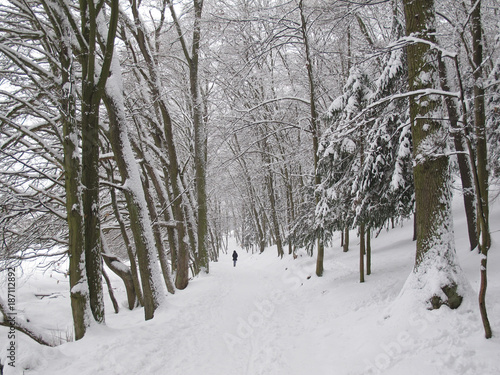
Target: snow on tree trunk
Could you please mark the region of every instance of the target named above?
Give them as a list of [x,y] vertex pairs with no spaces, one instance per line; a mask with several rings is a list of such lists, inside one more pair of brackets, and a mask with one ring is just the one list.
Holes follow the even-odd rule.
[[[158,223],[158,216],[154,202],[155,202],[151,193],[151,189],[149,183],[149,179],[146,172],[149,168],[149,175],[153,177],[152,167],[145,164],[144,176],[142,180],[144,193],[145,195],[146,201],[150,215],[154,222],[153,227],[153,232],[155,239],[156,246],[165,285],[169,293],[175,294],[175,288],[172,281],[166,253],[163,243],[161,229]],[[139,154],[142,160],[144,160],[143,156]]]
[[483,85],[483,46],[481,12],[481,0],[471,0],[472,9],[471,13],[473,56],[474,98],[474,118],[477,141],[476,147],[477,161],[476,167],[477,173],[479,214],[481,215],[479,222],[481,235],[480,243],[481,257],[481,281],[479,295],[479,305],[486,338],[492,338],[492,329],[488,318],[486,306],[487,274],[487,268],[488,252],[491,245],[491,239],[489,225],[489,212],[488,181],[489,177],[486,122],[485,101],[485,89]]
[[197,255],[199,265],[202,270],[207,273],[209,272],[208,237],[208,211],[206,185],[207,163],[207,137],[206,124],[203,115],[203,107],[199,84],[199,79],[198,75],[199,65],[200,26],[203,1],[196,0],[193,1],[195,12],[195,21],[193,35],[193,39],[192,56],[190,62],[190,70],[191,92],[193,103],[193,117],[195,141],[195,170],[198,211],[197,242],[198,246]]
[[182,289],[186,288],[189,282],[189,256],[188,239],[186,236],[186,229],[185,216],[183,210],[183,190],[181,189],[180,174],[180,170],[174,138],[173,127],[173,123],[169,112],[167,103],[162,92],[162,85],[160,79],[160,75],[152,53],[149,48],[150,45],[144,32],[145,27],[142,23],[136,3],[133,3],[131,9],[134,21],[134,24],[138,26],[134,31],[134,35],[145,60],[149,75],[147,79],[149,87],[152,97],[156,99],[154,104],[159,114],[162,121],[163,127],[162,141],[167,153],[169,162],[167,166],[168,176],[173,197],[172,202],[173,217],[176,224],[178,243],[178,252],[176,255],[176,260],[177,272],[175,281],[175,285],[178,289]]
[[[109,19],[104,19],[104,8],[92,2],[80,2],[81,31],[84,41],[80,46],[82,50],[80,57],[82,68],[81,114],[82,144],[82,169],[84,228],[85,264],[87,275],[91,309],[95,320],[100,323],[104,323],[104,305],[102,289],[102,268],[100,234],[99,203],[99,110],[113,55],[114,45],[118,21],[119,5],[117,0],[113,0],[110,4]],[[101,45],[102,51],[98,50],[99,33],[107,42]]]
[[[313,142],[314,163],[315,185],[318,185],[322,182],[317,170],[319,161],[319,157],[318,153],[320,133],[319,124],[319,117],[316,106],[315,85],[313,70],[313,62],[311,56],[307,30],[307,24],[302,0],[299,1],[299,6],[301,21],[301,34],[304,45],[306,58],[306,65],[308,77],[309,89],[311,121],[311,127]],[[316,275],[319,277],[323,276],[324,245],[323,232],[320,228],[318,233],[317,244],[318,249],[317,250]],[[319,204],[319,198],[316,196],[316,204]]]
[[[84,255],[83,210],[81,195],[81,163],[78,145],[78,128],[76,120],[76,83],[72,68],[72,52],[70,40],[70,35],[64,34],[60,42],[61,47],[59,57],[61,64],[61,84],[62,89],[60,103],[63,131],[64,166],[66,201],[66,212],[68,228],[69,277],[71,302],[75,339],[79,341],[85,334],[86,330],[90,323],[91,316]],[[64,24],[66,18],[58,11],[53,13],[60,23]],[[62,28],[63,32],[68,32],[70,27]]]
[[139,167],[133,153],[128,134],[124,109],[120,67],[118,61],[114,58],[111,70],[111,74],[107,82],[105,102],[110,120],[110,140],[118,167],[124,183],[124,189],[130,220],[130,224],[135,243],[142,285],[146,320],[152,319],[156,310],[164,298],[163,290],[155,255],[156,251],[154,234],[141,179]]
[[144,305],[142,291],[139,279],[135,254],[135,251],[132,245],[128,235],[124,220],[120,212],[119,207],[117,202],[116,193],[114,189],[110,189],[111,200],[112,204],[114,213],[120,229],[121,235],[125,245],[130,264],[130,270],[134,288],[136,296],[136,300],[133,305],[130,309],[133,309],[135,307]]
[[0,297],[0,326],[10,327],[9,328],[13,327],[19,331],[25,334],[29,337],[37,342],[42,345],[50,346],[54,346],[57,344],[54,339],[54,337],[50,338],[45,336],[47,335],[44,332],[33,325],[30,322],[23,319],[19,316],[15,316],[15,319],[12,318],[12,312],[10,308],[11,306],[4,301],[2,297]]
[[[449,163],[446,146],[447,135],[445,127],[436,119],[443,117],[440,111],[440,97],[435,95],[423,95],[410,98],[410,113],[414,146],[414,173],[417,229],[417,237],[415,266],[403,289],[403,294],[409,290],[414,290],[417,300],[425,300],[428,308],[436,309],[444,304],[452,308],[458,308],[462,302],[466,281],[456,260],[451,209],[451,197]],[[421,43],[421,39],[435,44],[435,12],[433,0],[404,0],[407,37],[416,39],[408,48],[409,80],[410,90],[432,89],[439,87],[439,78],[435,51],[430,48],[429,43]]]
[[[173,3],[168,4],[172,18],[174,22],[186,61],[189,67],[189,74],[192,114],[192,119],[194,130],[194,160],[197,214],[197,224],[195,227],[194,222],[188,222],[188,236],[193,235],[189,227],[196,228],[197,239],[193,241],[190,237],[190,242],[195,245],[195,273],[202,269],[205,273],[209,273],[208,239],[208,212],[206,187],[207,155],[207,138],[206,125],[204,117],[204,107],[200,90],[199,73],[199,65],[201,34],[201,19],[203,7],[203,0],[193,0],[194,16],[191,53],[188,50],[185,36],[175,10]],[[185,215],[187,219],[191,215]]]
[[83,204],[85,259],[85,265],[88,279],[90,298],[90,303],[94,319],[99,322],[104,322],[104,306],[102,294],[102,272],[100,242],[99,199],[99,127],[98,106],[91,104],[94,100],[93,96],[94,86],[87,78],[84,82],[82,106],[82,113],[87,114],[82,117],[82,183],[84,187],[83,192]]
[[[468,229],[470,246],[471,250],[475,249],[478,244],[477,221],[476,215],[475,200],[473,177],[469,160],[467,156],[464,138],[462,131],[460,131],[459,118],[459,113],[453,97],[445,96],[444,101],[447,108],[450,124],[453,130],[453,139],[462,183],[462,189],[464,202],[464,206],[467,219],[467,225]],[[442,58],[441,54],[438,54],[438,61],[440,80],[440,85],[443,91],[451,91],[448,82],[446,66]]]

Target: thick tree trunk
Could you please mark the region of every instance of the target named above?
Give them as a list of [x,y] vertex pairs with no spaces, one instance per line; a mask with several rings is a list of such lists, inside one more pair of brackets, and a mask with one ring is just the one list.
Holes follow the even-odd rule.
[[[199,65],[201,34],[201,20],[203,5],[203,0],[193,0],[193,4],[195,16],[193,26],[191,53],[189,52],[184,38],[184,34],[174,8],[173,3],[168,3],[171,15],[183,50],[184,56],[189,67],[189,74],[193,124],[194,128],[194,155],[196,198],[197,216],[196,241],[191,240],[192,245],[197,246],[194,256],[195,260],[194,268],[196,273],[203,269],[207,274],[209,270],[208,241],[208,208],[206,188],[207,154],[207,139],[206,126],[203,114],[204,114],[203,103],[200,90],[199,75]],[[188,235],[195,234],[190,232],[188,227]],[[190,216],[185,213],[187,219]]]
[[[138,145],[134,145],[135,151],[143,161],[145,171],[144,172],[143,185],[150,214],[154,219],[154,232],[157,245],[157,250],[164,279],[168,292],[175,295],[175,288],[172,281],[171,274],[167,254],[163,245],[161,229],[159,222],[160,219],[155,206],[149,188],[149,178],[152,181],[160,206],[163,207],[163,216],[167,225],[167,235],[169,244],[171,249],[175,249],[177,245],[175,238],[175,231],[171,221],[171,212],[169,208],[167,193],[161,185],[160,179],[152,165],[149,156],[142,151]],[[172,259],[172,264],[174,263]]]
[[76,83],[73,74],[71,57],[72,53],[71,46],[66,43],[68,36],[61,37],[61,44],[60,59],[62,67],[61,72],[62,87],[61,100],[63,132],[64,166],[65,177],[66,209],[69,236],[68,241],[69,265],[69,273],[71,305],[75,335],[75,341],[83,337],[90,322],[90,311],[87,281],[85,266],[84,243],[83,205],[80,192],[81,186],[81,171],[80,156],[78,150],[78,135],[79,131],[76,121],[76,100],[75,95]]
[[[100,20],[104,20],[103,16],[99,14],[104,8],[96,7],[95,3],[80,0],[81,32],[84,42],[80,47],[82,51],[80,57],[82,72],[81,110],[82,152],[82,165],[83,205],[85,263],[89,293],[90,305],[94,319],[100,323],[104,323],[104,305],[102,289],[102,268],[100,234],[99,207],[99,110],[106,83],[108,79],[114,48],[114,42],[117,28],[119,8],[118,0],[111,0],[108,25],[100,24]],[[102,47],[102,61],[98,72],[96,59],[99,54],[97,50],[99,30],[107,30],[107,36],[101,36],[107,40]]]
[[156,247],[159,259],[164,281],[167,289],[169,293],[174,294],[175,290],[171,277],[170,269],[168,264],[167,255],[164,247],[162,238],[161,229],[158,223],[158,217],[154,203],[154,200],[150,192],[149,180],[145,173],[143,180],[143,187],[148,208],[150,215],[153,220],[153,231],[155,239]]
[[[438,308],[444,304],[456,309],[462,301],[458,284],[460,270],[456,263],[453,235],[451,208],[451,193],[449,185],[449,161],[445,151],[446,147],[444,129],[434,117],[438,118],[440,97],[435,94],[410,98],[410,116],[411,120],[414,158],[415,162],[414,172],[417,230],[416,259],[412,276],[421,290],[424,290],[430,308]],[[409,80],[410,90],[432,89],[438,87],[439,81],[436,51],[430,49],[429,44],[417,42],[408,46]],[[435,43],[435,12],[433,0],[405,0],[404,4],[407,34]],[[436,278],[435,273],[439,273],[441,282],[438,286],[434,280],[428,280],[430,274]]]
[[198,220],[197,231],[197,262],[200,269],[207,273],[209,272],[208,237],[208,210],[206,186],[207,162],[207,139],[206,124],[203,117],[203,108],[199,83],[199,77],[198,73],[199,67],[200,30],[201,28],[200,24],[203,4],[203,0],[194,0],[195,18],[192,47],[192,55],[190,61],[190,76],[191,92],[193,104],[193,116],[195,143],[195,166],[197,201],[197,216]]
[[[149,169],[149,173],[157,192],[160,205],[162,208],[164,220],[168,223],[174,223],[174,218],[171,201],[172,203],[174,200],[168,183],[169,179],[168,165],[162,159],[162,168],[165,181],[161,180],[153,168]],[[179,245],[178,242],[178,237],[176,231],[176,224],[167,226],[167,235],[170,248],[171,262],[172,272],[176,271],[177,263],[177,257]],[[161,150],[164,144],[160,136],[154,136],[155,145]],[[152,165],[147,161],[150,159],[145,159],[148,165]],[[142,157],[147,158],[146,154]]]
[[[489,215],[488,180],[487,151],[486,121],[485,108],[485,90],[483,86],[483,56],[481,14],[481,0],[472,0],[471,3],[473,7],[471,14],[472,38],[473,51],[474,103],[474,119],[477,143],[476,145],[477,170],[481,201],[477,203],[481,205],[484,218],[487,223]],[[490,232],[481,227],[481,246],[489,248],[491,244]]]
[[83,196],[85,263],[88,282],[90,305],[95,321],[102,323],[104,322],[104,306],[102,290],[102,272],[100,236],[99,203],[99,120],[98,114],[99,106],[90,104],[93,100],[92,95],[94,88],[93,84],[87,81],[84,84],[82,106],[82,112],[88,115],[82,117],[82,183],[84,187]]

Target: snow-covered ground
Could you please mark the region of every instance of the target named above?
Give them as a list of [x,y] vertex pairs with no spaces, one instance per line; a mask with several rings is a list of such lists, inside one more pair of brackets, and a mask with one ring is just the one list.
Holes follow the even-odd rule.
[[[372,240],[373,255],[372,272],[363,285],[358,282],[358,245],[354,230],[351,235],[351,250],[347,253],[341,252],[339,240],[326,253],[324,277],[315,277],[315,260],[302,253],[294,260],[289,255],[280,261],[274,248],[267,249],[263,254],[248,254],[234,245],[217,263],[211,263],[211,273],[193,279],[188,288],[167,297],[166,303],[152,321],[144,322],[142,309],[126,310],[124,289],[119,279],[113,278],[113,288],[122,305],[120,314],[115,314],[106,294],[106,326],[93,326],[83,340],[64,344],[54,348],[43,347],[17,332],[16,369],[7,366],[8,328],[0,327],[1,362],[5,365],[4,374],[44,374],[49,375],[142,374],[205,375],[310,374],[357,375],[365,374],[492,375],[500,373],[500,204],[495,204],[491,214],[493,243],[489,259],[488,311],[494,334],[493,339],[485,340],[477,303],[477,293],[479,282],[479,254],[468,251],[468,240],[460,199],[455,199],[456,246],[460,262],[473,290],[458,310],[442,309],[428,312],[423,305],[408,305],[398,296],[412,268],[415,253],[411,220],[398,228],[383,232]],[[18,270],[17,307],[20,313],[55,339],[64,339],[72,333],[68,281],[63,274],[34,272],[29,278]],[[235,248],[240,254],[236,268],[232,266],[231,253]],[[4,281],[0,293],[7,295]],[[36,296],[53,293],[52,298]]]

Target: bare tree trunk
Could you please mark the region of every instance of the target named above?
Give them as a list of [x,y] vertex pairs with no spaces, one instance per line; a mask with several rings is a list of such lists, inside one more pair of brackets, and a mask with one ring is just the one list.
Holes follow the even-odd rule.
[[82,183],[84,187],[83,196],[85,265],[87,273],[90,305],[94,319],[100,323],[104,323],[104,304],[102,290],[102,271],[99,210],[99,109],[110,69],[113,53],[118,20],[119,5],[117,0],[112,0],[107,31],[106,42],[103,46],[103,61],[98,72],[97,67],[97,50],[99,35],[99,26],[104,18],[100,13],[104,8],[96,8],[95,3],[80,0],[81,34],[85,42],[81,47],[83,51],[80,55],[82,70],[81,112],[82,146]]
[[[75,341],[83,338],[90,323],[90,308],[85,266],[84,241],[83,204],[80,193],[81,183],[81,169],[80,158],[78,154],[78,135],[79,131],[76,119],[76,103],[75,92],[76,84],[73,70],[71,45],[67,43],[70,35],[65,35],[61,38],[60,61],[62,66],[61,73],[61,86],[64,90],[61,94],[61,101],[63,132],[64,164],[66,201],[66,211],[69,235],[68,242],[69,264],[69,273],[71,305],[75,335]],[[69,32],[69,27],[61,27],[62,32]],[[64,24],[64,20],[60,19],[59,23]],[[60,13],[54,12],[55,16]]]
[[115,313],[119,313],[119,305],[114,295],[113,289],[111,283],[111,282],[104,268],[103,268],[102,272],[108,288],[108,292],[113,305],[113,306]]
[[[488,222],[489,214],[488,181],[487,150],[486,127],[485,102],[485,90],[483,86],[483,55],[481,13],[481,0],[472,0],[471,3],[473,8],[471,14],[473,57],[474,96],[474,117],[476,136],[477,141],[476,146],[477,169],[481,200],[477,203],[482,206],[482,211],[486,222]],[[488,248],[492,245],[489,231],[481,227],[481,246]]]
[[143,187],[148,208],[150,215],[153,220],[153,232],[155,239],[156,247],[159,259],[164,281],[167,289],[171,294],[175,294],[175,288],[173,284],[167,258],[165,249],[163,243],[161,229],[158,223],[158,217],[154,203],[153,197],[150,192],[149,181],[147,174],[144,171],[144,176],[142,179]]
[[[141,176],[139,166],[133,155],[126,125],[126,120],[123,112],[124,106],[122,94],[115,92],[114,87],[107,87],[108,91],[105,100],[106,107],[108,111],[110,132],[109,137],[120,174],[126,186],[124,192],[130,219],[130,225],[134,238],[142,284],[146,320],[153,319],[155,311],[161,303],[164,297],[158,274],[155,252],[155,242],[152,224],[147,207],[147,201],[144,189],[141,183]],[[115,61],[110,80],[116,87],[120,87],[121,73],[119,66]]]
[[[175,232],[174,227],[171,222],[171,212],[169,208],[167,193],[161,185],[160,179],[153,168],[149,156],[137,145],[133,145],[136,152],[143,161],[144,171],[143,187],[146,194],[146,199],[151,216],[154,217],[154,222],[153,226],[157,243],[157,250],[163,275],[167,289],[171,294],[175,294],[175,288],[172,281],[170,269],[168,263],[167,254],[162,243],[161,227],[158,222],[159,218],[150,193],[149,192],[149,186],[148,177],[151,179],[157,195],[160,207],[163,207],[163,214],[167,227],[167,236],[170,247],[174,252],[177,245],[175,238]],[[172,265],[174,262],[172,258]]]
[[475,80],[474,87],[474,117],[477,142],[476,147],[477,167],[478,203],[480,215],[479,221],[481,233],[480,245],[481,255],[481,280],[479,296],[479,305],[486,338],[492,338],[492,329],[488,318],[486,306],[487,276],[487,268],[488,252],[491,246],[491,240],[489,226],[489,204],[488,189],[489,181],[486,130],[485,99],[484,100],[485,91],[483,84],[483,46],[481,14],[481,0],[471,0],[472,8],[471,16],[473,53],[473,75]]
[[348,252],[349,248],[349,227],[346,226],[345,231],[344,237],[343,252]]
[[[162,158],[162,167],[165,180],[163,184],[152,167],[149,171],[150,176],[156,189],[160,205],[162,207],[163,217],[168,224],[175,222],[172,207],[173,198],[169,188],[168,181],[170,180],[169,176],[168,167]],[[177,224],[167,226],[167,233],[170,249],[172,273],[176,270],[178,249],[179,247],[176,230]],[[154,136],[155,145],[161,150],[163,143],[160,137]],[[142,155],[146,161],[149,160],[147,154]],[[147,166],[152,164],[147,162]]]
[[[322,182],[317,170],[319,159],[318,153],[320,132],[319,127],[319,116],[316,107],[315,84],[314,80],[312,60],[310,50],[307,32],[307,24],[304,12],[303,0],[299,0],[299,6],[301,21],[301,30],[306,56],[306,65],[308,77],[310,96],[310,118],[313,142],[313,153],[315,181],[316,186]],[[323,273],[324,246],[324,242],[322,230],[318,229],[317,250],[316,275],[320,277]],[[316,197],[316,203],[319,203],[319,197]]]
[[[138,305],[144,306],[142,290],[140,284],[139,277],[137,269],[136,257],[134,253],[134,249],[132,248],[128,234],[122,217],[119,209],[114,189],[111,189],[110,193],[114,212],[121,232],[122,238],[125,244],[130,263],[130,268],[133,285],[137,299],[137,304],[135,300],[132,306],[129,295],[129,308],[132,309]],[[116,273],[108,263],[106,262],[109,268],[113,270]]]
[[[469,236],[470,248],[472,250],[476,248],[478,244],[478,237],[474,189],[472,173],[469,161],[465,151],[463,136],[463,132],[460,128],[459,121],[459,116],[455,100],[448,96],[444,96],[444,101],[448,111],[451,128],[454,130],[453,133],[454,144],[462,182],[462,189]],[[443,91],[449,92],[450,90],[447,79],[446,67],[441,55],[441,53],[438,54],[439,67],[440,85]]]
[[135,286],[131,271],[129,267],[124,264],[117,258],[106,252],[102,254],[102,256],[104,261],[110,270],[112,271],[123,280],[125,286],[127,297],[128,305],[130,310],[133,310],[138,304],[138,300]]
[[364,283],[365,279],[364,278],[364,258],[366,250],[365,243],[365,225],[361,223],[360,228],[360,254],[359,265],[360,283]]
[[[161,139],[168,155],[168,161],[167,169],[173,196],[171,201],[173,209],[173,218],[176,224],[178,251],[176,255],[176,266],[177,270],[175,282],[176,289],[185,289],[189,282],[189,252],[188,245],[185,240],[186,233],[184,212],[182,207],[183,203],[183,192],[181,189],[180,170],[173,132],[173,125],[168,108],[167,104],[162,93],[160,77],[157,70],[158,68],[149,48],[149,44],[144,33],[142,23],[137,6],[136,0],[131,0],[131,11],[133,16],[135,28],[131,29],[133,33],[145,62],[148,73],[147,82],[153,98],[155,98],[154,104],[157,109],[161,119],[163,127],[163,134],[161,134]],[[155,130],[161,132],[160,128]]]
[[207,153],[207,140],[206,125],[203,116],[203,102],[201,96],[199,78],[199,64],[201,33],[201,20],[203,5],[203,0],[193,0],[194,14],[194,18],[191,53],[188,51],[183,32],[172,2],[168,3],[171,15],[173,19],[189,70],[189,74],[194,132],[194,152],[195,178],[197,206],[197,251],[195,255],[197,265],[207,273],[209,272],[208,241],[208,229],[206,181]]
[[371,274],[371,228],[369,227],[367,228],[366,239],[366,274],[369,275]]

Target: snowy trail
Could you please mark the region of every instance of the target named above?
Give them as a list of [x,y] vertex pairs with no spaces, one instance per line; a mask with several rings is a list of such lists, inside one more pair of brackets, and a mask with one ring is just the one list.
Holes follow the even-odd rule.
[[[138,310],[131,312],[122,310],[118,315],[107,316],[107,327],[94,327],[90,335],[81,341],[59,348],[63,358],[54,363],[48,358],[33,374],[121,374],[128,373],[158,374],[165,373],[182,374],[247,374],[285,374],[287,365],[282,361],[283,355],[277,343],[281,331],[286,332],[289,328],[281,325],[275,313],[281,290],[276,288],[282,283],[281,274],[273,274],[276,267],[262,269],[257,255],[248,255],[241,252],[237,267],[233,267],[229,256],[222,258],[220,262],[211,264],[211,275],[196,278],[185,291],[178,291],[176,295],[168,297],[166,305],[151,322],[142,322],[142,312]],[[80,355],[81,351],[94,360],[90,363]]]
[[[248,254],[232,245],[228,255],[223,254],[218,263],[211,263],[210,274],[194,277],[187,289],[168,296],[164,306],[151,321],[145,322],[142,309],[131,311],[122,306],[120,314],[115,314],[106,296],[106,326],[93,326],[83,340],[51,348],[42,347],[19,335],[19,365],[24,364],[26,375],[120,375],[127,374],[164,375],[305,375],[313,373],[324,375],[422,375],[499,375],[500,334],[489,340],[484,339],[477,303],[479,255],[468,250],[463,220],[457,220],[456,241],[461,263],[474,291],[458,310],[416,311],[398,301],[398,296],[412,268],[414,257],[414,244],[411,240],[412,223],[390,231],[373,240],[373,274],[367,277],[364,284],[359,284],[357,243],[353,239],[352,250],[345,254],[335,246],[326,251],[324,277],[314,276],[315,260],[302,252],[296,260],[289,256],[278,260],[275,248],[268,249],[262,254]],[[18,293],[19,306],[34,324],[52,330],[71,325],[67,280],[55,274],[56,280],[46,277],[27,282]],[[487,304],[494,332],[500,332],[500,245],[500,209],[494,212],[493,247],[489,262],[490,275]],[[61,298],[38,300],[32,292],[43,291],[60,293]],[[113,286],[120,301],[125,301],[125,292],[120,281],[114,278]],[[232,266],[231,253],[235,247],[240,254],[236,268]],[[5,347],[5,329],[0,336],[0,348]],[[4,368],[4,374],[22,374],[8,368]]]

